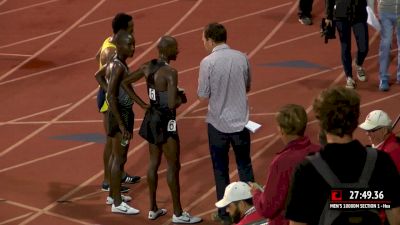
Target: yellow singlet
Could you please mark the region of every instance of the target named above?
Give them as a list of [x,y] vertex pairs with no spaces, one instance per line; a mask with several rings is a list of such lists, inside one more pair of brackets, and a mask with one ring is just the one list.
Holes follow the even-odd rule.
[[[105,49],[110,48],[116,48],[116,45],[112,43],[111,42],[111,37],[108,37],[103,43],[101,47],[100,54],[101,56],[101,54]],[[100,110],[100,112],[105,112],[107,111],[109,107],[108,104],[107,99],[106,99],[103,104]],[[99,63],[100,69],[105,65],[103,65],[101,63],[101,59]],[[107,94],[106,95],[107,97]]]

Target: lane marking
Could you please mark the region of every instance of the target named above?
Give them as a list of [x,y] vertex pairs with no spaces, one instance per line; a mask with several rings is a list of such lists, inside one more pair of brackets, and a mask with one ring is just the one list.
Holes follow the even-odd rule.
[[[127,14],[132,14],[143,11],[150,9],[156,8],[158,7],[168,5],[179,1],[181,0],[173,0],[171,1],[166,2],[158,4],[156,4],[148,7],[140,8],[142,9],[133,10],[128,12],[124,12]],[[96,24],[101,22],[110,21],[115,17],[113,16],[112,16],[105,18],[101,19],[86,23],[80,25],[77,27],[82,28],[91,25]]]
[[55,107],[45,110],[35,113],[21,117],[8,121],[4,122],[0,122],[0,126],[1,126],[15,122],[26,119],[39,115],[40,115],[57,110],[64,108],[65,108],[71,105],[71,103],[60,106],[56,107]]
[[[35,73],[19,77],[12,79],[6,81],[0,82],[0,85],[2,85],[18,81],[28,78],[34,77],[42,74],[65,68],[83,63],[89,62],[94,62],[95,60],[95,56],[92,57],[74,62],[67,64],[66,64],[49,69],[40,71]],[[150,42],[146,42],[138,45],[135,47],[140,47],[148,45],[152,43],[151,40]],[[93,75],[94,77],[94,74]]]
[[54,39],[47,44],[34,54],[19,64],[9,71],[4,74],[0,76],[0,81],[4,79],[29,62],[33,59],[40,55],[42,53],[59,40],[67,34],[77,26],[92,13],[106,1],[107,0],[101,0],[93,7],[86,13],[74,23],[59,35]]
[[51,154],[28,161],[15,165],[1,169],[0,168],[0,173],[1,173],[14,169],[18,168],[35,163],[41,161],[51,158],[61,155],[77,150],[81,150],[81,149],[92,145],[96,143],[94,142],[91,142],[87,143],[64,150]]
[[13,222],[29,216],[34,213],[31,212],[29,213],[28,213],[15,217],[9,219],[4,221],[0,222],[0,225],[11,223]]
[[50,33],[49,33],[27,39],[12,43],[1,46],[0,45],[0,49],[1,49],[17,45],[25,43],[36,40],[41,39],[47,37],[49,37],[60,33],[63,31],[58,31]]
[[[249,17],[260,14],[266,12],[281,8],[292,4],[292,1],[285,3],[275,6],[257,11],[250,13],[246,14],[236,17],[221,21],[218,23],[225,24],[231,22]],[[200,27],[198,28],[197,28],[183,32],[177,34],[171,35],[175,37],[176,37],[199,31],[201,31],[205,28],[204,27]]]
[[52,216],[70,221],[81,224],[86,225],[93,225],[92,223],[88,223],[83,221],[78,220],[74,218],[51,212],[44,211],[41,209],[24,204],[18,202],[7,200],[6,199],[5,203],[22,208],[30,210],[36,212],[40,212],[47,215]]
[[[26,6],[19,8],[6,11],[0,12],[0,16],[3,15],[15,12],[21,11],[27,9],[29,9],[35,7],[40,6],[51,3],[58,1],[60,0],[51,0],[49,1],[48,1],[40,3],[32,4],[33,5]],[[4,3],[5,1],[1,3],[0,4],[0,5]]]
[[19,54],[5,53],[0,53],[0,56],[8,56],[23,57],[29,57],[32,55],[23,54]]
[[[0,82],[0,85],[6,84],[35,76],[61,69],[90,61],[94,60],[94,56],[89,58],[85,59],[68,64],[67,64],[46,70],[41,71],[33,74],[22,76],[11,80],[3,81],[5,82]],[[258,11],[247,14],[241,16],[228,19],[221,22],[222,23],[226,23],[231,22],[251,16],[266,12],[283,7],[290,5],[293,2],[289,2],[280,5],[268,8]],[[199,27],[199,28],[194,29],[173,35],[171,35],[175,37],[188,34],[194,32],[199,31],[203,29],[203,27]],[[195,67],[190,68],[183,71],[180,73],[184,73],[189,72],[195,70],[199,68],[199,66],[195,66]],[[135,46],[138,47],[148,45],[149,45],[153,42],[148,42]],[[136,85],[140,86],[146,83],[142,82]],[[62,31],[60,31],[52,33],[55,34],[59,33]],[[12,46],[14,44],[5,46],[6,47]],[[42,35],[46,37],[49,35]],[[2,48],[0,45],[0,49]]]
[[4,0],[0,2],[0,6],[7,2],[7,0]]
[[[87,17],[105,2],[107,0],[101,0],[79,19],[72,25],[55,39],[49,43],[31,57],[30,57],[26,60],[18,65],[8,72],[0,77],[0,81],[1,80],[5,78],[10,75],[18,69],[37,56],[48,48],[54,43],[60,39],[75,27],[83,20]],[[86,96],[68,109],[54,118],[51,122],[41,127],[23,138],[17,142],[0,153],[0,157],[2,157],[9,152],[13,150],[24,143],[32,138],[52,124],[52,122],[57,120],[71,111],[76,108],[81,104],[88,99],[88,96]],[[89,97],[93,95],[97,92],[97,87],[96,90],[92,91]]]
[[[0,49],[4,48],[9,47],[20,44],[39,39],[58,34],[62,32],[62,30],[61,30],[50,33],[34,37],[24,40],[13,43],[11,43],[6,45],[0,46]],[[157,4],[152,6],[139,9],[128,12],[127,13],[129,14],[137,12],[143,11],[146,9],[150,9],[161,6],[173,3],[178,1],[180,0],[174,0],[165,3]],[[112,20],[113,19],[113,15],[112,17],[109,17],[95,21],[79,25],[78,28],[84,27],[88,25],[98,23],[99,21],[103,22],[102,21]]]
[[308,37],[313,36],[317,34],[321,34],[320,33],[319,31],[310,33],[300,36],[290,39],[273,44],[265,46],[266,47],[263,47],[264,50],[275,47],[292,42],[303,39]]

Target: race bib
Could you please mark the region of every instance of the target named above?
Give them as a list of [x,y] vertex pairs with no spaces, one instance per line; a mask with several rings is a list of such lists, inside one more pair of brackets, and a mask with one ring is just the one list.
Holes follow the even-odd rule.
[[149,88],[149,99],[155,101],[156,101],[156,96],[155,89],[151,88]]
[[169,120],[167,128],[167,131],[171,132],[175,132],[176,130],[176,120]]

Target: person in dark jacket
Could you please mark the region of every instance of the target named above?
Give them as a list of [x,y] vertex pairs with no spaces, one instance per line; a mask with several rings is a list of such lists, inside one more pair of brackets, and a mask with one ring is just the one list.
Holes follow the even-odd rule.
[[341,47],[341,58],[346,78],[346,87],[353,89],[356,87],[356,83],[353,78],[352,67],[351,44],[351,31],[353,30],[357,45],[357,53],[355,63],[356,71],[358,80],[363,82],[366,81],[366,74],[364,69],[362,66],[369,50],[369,42],[367,22],[368,15],[366,10],[367,2],[366,0],[326,0],[325,10],[326,8],[326,17],[325,22],[328,26],[335,22],[339,35]]

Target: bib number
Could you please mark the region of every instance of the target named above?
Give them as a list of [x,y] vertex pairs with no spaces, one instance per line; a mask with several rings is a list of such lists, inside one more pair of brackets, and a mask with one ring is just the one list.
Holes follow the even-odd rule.
[[176,130],[176,120],[169,120],[167,128],[168,133],[169,132],[175,132]]
[[156,96],[155,89],[151,88],[149,88],[149,99],[155,101],[156,101]]

